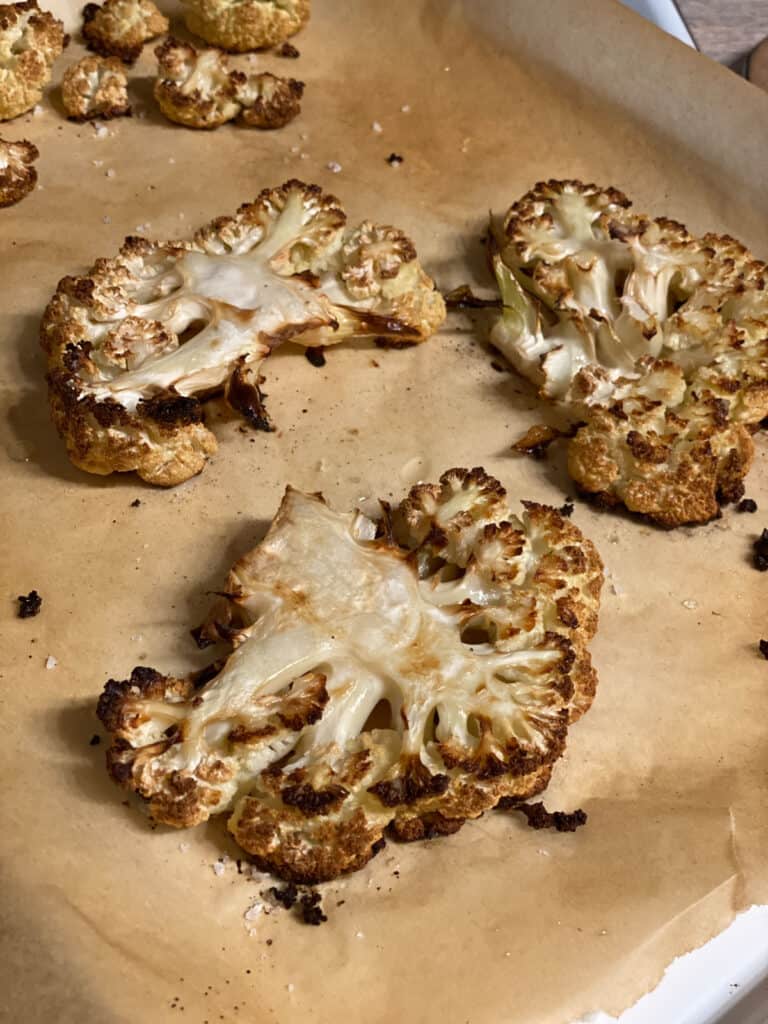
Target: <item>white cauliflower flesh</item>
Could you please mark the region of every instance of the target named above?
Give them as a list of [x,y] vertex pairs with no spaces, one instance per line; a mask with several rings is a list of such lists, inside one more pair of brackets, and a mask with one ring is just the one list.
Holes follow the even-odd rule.
[[80,121],[84,120],[107,119],[130,115],[131,109],[128,100],[125,67],[117,57],[86,56],[68,68],[64,73],[61,86],[64,109],[69,118]]
[[105,0],[103,6],[90,2],[84,7],[82,34],[88,48],[103,57],[116,57],[130,65],[138,59],[146,42],[168,30],[170,22],[159,10],[152,0]]
[[[316,186],[290,181],[241,207],[236,216],[217,218],[190,241],[159,243],[130,237],[116,259],[99,259],[85,277],[63,279],[45,314],[41,338],[49,358],[49,394],[53,417],[75,464],[92,473],[136,470],[146,481],[174,485],[200,471],[216,444],[203,422],[200,400],[223,387],[230,403],[258,428],[272,430],[258,390],[260,365],[286,339],[308,347],[332,345],[351,337],[385,337],[423,342],[439,327],[445,316],[443,300],[419,265],[413,245],[395,244],[396,231],[365,224],[349,230],[341,204]],[[384,262],[368,259],[367,238],[376,232],[393,232],[392,257]],[[353,289],[345,282],[353,275]]]
[[310,13],[310,0],[182,0],[187,28],[211,44],[229,51],[243,52],[277,45],[296,33],[308,20]]
[[23,0],[18,3],[0,5],[0,120],[10,120],[29,110],[39,102],[44,88],[51,78],[53,64],[66,43],[62,22],[38,7],[36,0]]
[[676,221],[636,214],[622,192],[573,181],[539,183],[507,211],[492,259],[504,306],[490,339],[521,373],[538,386],[541,397],[560,403],[575,421],[587,422],[571,444],[568,468],[581,488],[607,506],[621,504],[666,525],[705,521],[718,514],[720,503],[738,498],[753,455],[749,433],[768,413],[768,268],[729,236],[694,237]]
[[449,833],[504,799],[523,800],[546,787],[554,763],[564,750],[568,723],[590,706],[596,681],[586,645],[596,629],[603,566],[592,544],[554,509],[526,502],[521,517],[511,514],[502,486],[479,469],[444,473],[438,485],[418,485],[394,512],[382,503],[379,518],[333,512],[320,497],[288,489],[266,539],[232,568],[223,596],[200,633],[203,642],[226,638],[235,650],[204,685],[139,667],[126,682],[108,681],[97,713],[113,737],[107,765],[114,779],[147,799],[154,820],[181,827],[196,825],[215,813],[230,812],[229,830],[260,867],[296,881],[316,882],[362,866],[382,844],[384,831],[406,840]]
[[36,146],[27,140],[12,142],[0,138],[0,208],[16,204],[32,191],[37,181],[37,173],[33,162],[40,156]]

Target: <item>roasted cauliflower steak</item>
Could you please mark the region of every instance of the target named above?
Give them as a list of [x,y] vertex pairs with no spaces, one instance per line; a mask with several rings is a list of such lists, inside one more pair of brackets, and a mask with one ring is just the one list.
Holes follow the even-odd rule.
[[50,13],[39,8],[35,0],[24,0],[13,4],[0,5],[0,120],[10,120],[28,111],[40,101],[44,88],[51,78],[53,64],[65,45],[64,25]]
[[582,490],[607,507],[622,505],[667,527],[707,521],[719,514],[720,504],[739,499],[753,456],[752,434],[768,414],[768,268],[732,237],[709,234],[696,238],[676,221],[633,213],[630,201],[619,190],[573,181],[541,182],[508,210],[497,236],[492,261],[505,308],[491,333],[491,341],[539,390],[541,397],[558,403],[580,427],[569,447],[568,470]]
[[65,70],[62,80],[62,99],[65,112],[70,119],[81,121],[129,116],[131,112],[127,91],[127,80],[123,63],[116,57],[85,56]]
[[16,204],[32,191],[37,181],[37,173],[33,162],[40,156],[36,146],[27,140],[12,142],[0,138],[0,208]]
[[230,68],[227,55],[220,50],[211,48],[199,49],[170,37],[154,50],[158,60],[158,77],[155,84],[154,95],[163,114],[170,120],[189,128],[212,129],[237,118],[240,124],[263,129],[281,128],[299,115],[304,86],[300,81],[276,76],[270,73]]
[[421,342],[433,334],[446,316],[443,300],[419,264],[414,247],[400,231],[366,222],[351,230],[339,201],[316,186],[293,180],[263,193],[232,216],[215,219],[189,240],[164,243],[129,237],[115,259],[99,259],[84,277],[64,277],[47,308],[41,327],[41,342],[48,355],[49,399],[53,418],[74,464],[96,474],[135,470],[144,480],[161,485],[177,484],[199,472],[217,446],[213,434],[204,426],[202,400],[218,391],[257,428],[272,430],[259,392],[259,367],[272,350],[288,339],[305,347],[333,345],[349,338],[380,337]]
[[169,21],[160,11],[152,0],[105,0],[105,4],[88,3],[83,10],[82,34],[88,48],[102,57],[116,57],[130,65],[138,59],[146,42],[168,31]]
[[478,468],[448,470],[437,484],[418,484],[397,508],[381,503],[377,514],[333,512],[321,497],[288,488],[265,540],[233,566],[224,591],[198,635],[198,643],[226,640],[234,650],[203,686],[193,676],[178,678],[140,666],[127,680],[106,682],[97,713],[112,737],[107,769],[115,781],[144,797],[154,820],[178,827],[193,826],[218,813],[230,812],[228,828],[261,869],[304,884],[326,880],[363,866],[380,847],[386,833],[406,841],[450,833],[504,799],[522,801],[542,790],[565,747],[568,725],[590,706],[597,682],[587,646],[596,629],[603,567],[593,545],[553,508],[525,501],[520,517],[511,512],[502,484]]
[[310,0],[182,0],[187,29],[210,44],[232,52],[244,52],[278,45],[297,32],[308,20],[310,13]]

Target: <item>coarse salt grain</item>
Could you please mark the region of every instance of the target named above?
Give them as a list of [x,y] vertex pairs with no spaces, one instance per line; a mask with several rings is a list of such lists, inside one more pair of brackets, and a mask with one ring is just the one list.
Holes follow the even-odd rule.
[[184,853],[188,851],[191,845],[187,842],[181,842],[177,845],[180,852]]
[[40,104],[39,104],[37,104],[33,109],[33,115],[35,116],[39,116],[44,113],[43,108]]
[[327,163],[327,169],[334,173],[338,173],[342,171],[342,165],[335,161],[331,161]]
[[256,901],[244,912],[244,919],[247,921],[252,921],[259,917],[263,913],[264,905],[260,901]]
[[309,158],[309,154],[305,152],[303,152],[299,155],[301,160],[305,160]]
[[360,939],[364,938],[364,932],[360,931],[356,931],[356,938]]
[[49,670],[55,669],[57,667],[58,663],[57,659],[54,656],[50,655],[46,659],[45,664],[45,668]]
[[289,993],[294,991],[295,987],[293,983],[288,983],[290,984],[287,984],[286,988]]
[[683,607],[689,610],[695,610],[698,606],[698,602],[693,599],[687,599],[682,602]]
[[374,121],[371,126],[373,132],[378,133],[382,133],[383,129],[382,125],[377,121]]
[[298,154],[300,151],[301,147],[299,145],[295,145],[290,148],[290,152],[293,154]]
[[212,864],[213,871],[216,876],[220,876],[224,874],[225,870],[224,864],[220,861],[217,861]]
[[99,167],[103,166],[103,160],[93,160],[92,163],[94,166]]
[[171,157],[169,157],[168,162],[170,164],[175,164],[175,158]]
[[106,170],[106,177],[109,178],[114,178],[116,173],[114,169],[111,168]]
[[111,222],[111,218],[109,215],[105,215],[102,219],[103,223],[106,224],[110,224]]
[[406,104],[401,106],[401,112],[405,113],[409,113],[411,110],[411,106],[408,104]]
[[550,855],[549,851],[546,850],[542,848],[541,848],[537,850],[537,854],[544,856],[549,857]]
[[95,136],[99,138],[105,138],[108,134],[108,130],[104,124],[100,123],[93,124]]

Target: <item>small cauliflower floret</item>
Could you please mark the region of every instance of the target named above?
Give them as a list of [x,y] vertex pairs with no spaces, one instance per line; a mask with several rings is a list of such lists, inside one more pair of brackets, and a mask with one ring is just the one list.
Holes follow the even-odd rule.
[[[329,346],[350,338],[380,337],[419,342],[431,337],[446,316],[442,298],[419,264],[412,244],[393,228],[367,225],[350,231],[340,202],[317,187],[291,180],[279,188],[265,191],[231,217],[216,218],[190,241],[160,243],[128,238],[118,258],[98,260],[84,278],[63,278],[45,313],[40,340],[48,354],[49,397],[53,418],[74,463],[88,472],[137,471],[146,481],[173,486],[200,471],[216,448],[214,436],[204,425],[201,401],[222,387],[229,404],[258,429],[272,430],[259,387],[261,365],[272,350],[288,340],[307,347]],[[348,289],[344,274],[349,265],[348,240],[361,232],[397,244],[399,262],[408,256],[408,277],[399,272],[395,291]]]
[[62,81],[62,98],[65,111],[69,119],[78,120],[108,119],[131,115],[127,92],[127,80],[123,63],[115,57],[86,56],[65,70]]
[[35,0],[24,0],[18,3],[0,6],[0,120],[10,120],[29,110],[41,100],[44,86],[50,81],[53,64],[66,44],[62,23],[48,12],[40,9]]
[[169,38],[155,51],[158,58],[158,79],[155,86],[155,96],[162,111],[171,121],[193,128],[211,129],[239,117],[240,122],[252,127],[272,129],[284,126],[300,112],[300,100],[303,93],[303,83],[290,79],[283,79],[268,73],[257,73],[230,69],[227,56],[218,49],[197,49],[192,45]]
[[185,20],[189,30],[210,44],[232,52],[244,52],[278,45],[297,32],[310,17],[310,0],[182,0],[185,8]]
[[40,156],[36,146],[27,140],[12,142],[0,139],[0,208],[10,206],[19,202],[34,188],[37,181],[37,172],[32,163]]
[[539,183],[506,213],[492,261],[505,308],[490,338],[520,372],[536,384],[542,397],[561,403],[575,420],[587,423],[572,441],[568,467],[579,486],[606,504],[622,504],[667,525],[705,521],[718,513],[719,504],[739,497],[752,452],[748,434],[768,413],[768,363],[765,350],[768,331],[767,268],[731,237],[710,235],[695,238],[678,222],[633,213],[628,199],[617,191],[571,181]]
[[[385,832],[405,841],[453,832],[503,799],[521,801],[543,790],[564,747],[569,723],[590,707],[597,681],[587,647],[596,627],[603,568],[593,545],[554,509],[526,502],[521,517],[511,512],[502,486],[480,470],[451,469],[436,485],[420,484],[397,509],[382,503],[378,515],[335,513],[321,497],[288,489],[267,537],[233,567],[222,594],[198,635],[200,644],[225,640],[234,652],[202,679],[170,677],[138,667],[128,680],[107,682],[97,714],[112,736],[107,765],[114,780],[144,797],[155,820],[179,827],[194,826],[216,813],[229,812],[229,830],[260,867],[297,882],[319,882],[363,866],[382,844]],[[450,531],[457,560],[434,558],[439,533]]]
[[82,34],[88,48],[97,54],[106,57],[115,56],[131,66],[138,58],[145,43],[168,30],[169,21],[151,0],[106,0],[102,7],[92,2],[83,8],[83,23]]

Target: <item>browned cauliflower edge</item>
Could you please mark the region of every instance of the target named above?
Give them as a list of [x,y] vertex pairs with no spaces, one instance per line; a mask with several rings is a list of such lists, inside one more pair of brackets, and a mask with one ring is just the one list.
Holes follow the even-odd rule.
[[350,338],[379,337],[419,342],[431,337],[445,319],[445,304],[418,261],[413,245],[396,229],[364,223],[352,230],[338,200],[318,187],[293,180],[276,189],[267,189],[231,217],[218,217],[189,240],[163,242],[129,237],[115,259],[99,259],[85,276],[63,278],[45,312],[40,338],[48,357],[49,400],[54,421],[76,466],[96,474],[136,470],[145,481],[172,486],[201,471],[217,445],[203,421],[203,400],[223,387],[227,401],[257,429],[272,430],[259,388],[261,364],[271,351],[288,339],[306,347],[329,346]]
[[36,0],[24,0],[19,3],[0,5],[0,120],[10,120],[29,110],[39,102],[44,88],[50,80],[53,64],[68,41],[64,33],[62,22],[38,7]]
[[310,0],[183,0],[186,25],[190,31],[210,44],[232,52],[244,52],[278,45],[297,32],[308,20],[310,13]]
[[235,118],[247,126],[265,129],[281,128],[299,114],[304,85],[297,80],[278,77],[269,73],[230,69],[227,55],[217,49],[200,49],[170,37],[154,50],[158,60],[158,74],[154,94],[162,113],[170,120],[189,128],[213,129]]
[[491,332],[491,340],[523,375],[537,385],[541,396],[560,405],[580,428],[569,444],[568,470],[583,492],[608,508],[622,505],[666,527],[707,521],[718,515],[721,504],[739,499],[753,458],[752,434],[768,414],[768,267],[730,236],[693,236],[679,222],[633,213],[629,199],[616,189],[573,181],[540,182],[509,209],[495,238],[493,262],[505,309]]
[[169,21],[151,0],[106,0],[103,5],[88,3],[83,9],[82,35],[87,47],[95,53],[104,57],[116,57],[130,66],[138,59],[146,42],[168,31]]
[[555,509],[525,501],[520,517],[511,512],[503,485],[479,468],[449,470],[437,484],[418,484],[396,508],[382,501],[376,514],[332,512],[321,496],[288,489],[266,538],[233,566],[222,595],[197,635],[199,644],[224,640],[233,652],[202,676],[173,677],[139,666],[126,681],[108,680],[98,704],[98,716],[112,737],[106,763],[112,779],[145,798],[153,820],[178,827],[195,826],[214,814],[229,812],[229,830],[261,869],[304,884],[322,881],[363,866],[389,836],[410,841],[450,833],[499,803],[525,800],[543,790],[565,747],[568,727],[593,701],[596,678],[587,646],[597,627],[603,565],[593,545]]
[[27,140],[12,142],[0,138],[0,208],[10,206],[19,202],[34,188],[37,181],[37,172],[33,164],[40,154],[36,146]]
[[116,57],[86,56],[67,68],[63,76],[61,85],[63,105],[68,118],[78,121],[113,118],[132,114],[127,92],[127,80],[123,63]]

